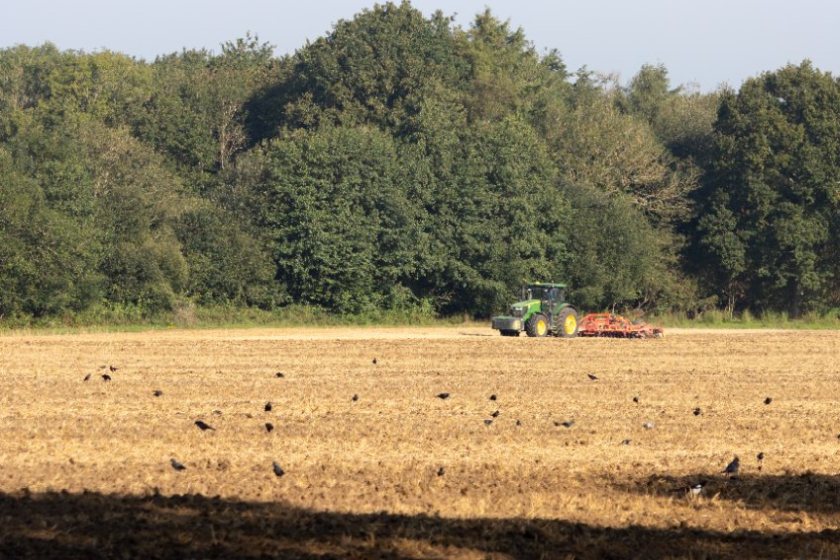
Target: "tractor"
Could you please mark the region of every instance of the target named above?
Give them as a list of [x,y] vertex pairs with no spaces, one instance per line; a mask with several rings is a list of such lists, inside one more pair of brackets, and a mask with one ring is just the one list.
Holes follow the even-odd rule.
[[565,284],[540,282],[529,284],[522,288],[521,301],[512,304],[510,308],[510,315],[492,317],[492,328],[500,331],[502,336],[519,336],[523,330],[531,337],[543,337],[549,335],[564,337],[575,337],[578,330],[577,312],[569,303],[565,302]]

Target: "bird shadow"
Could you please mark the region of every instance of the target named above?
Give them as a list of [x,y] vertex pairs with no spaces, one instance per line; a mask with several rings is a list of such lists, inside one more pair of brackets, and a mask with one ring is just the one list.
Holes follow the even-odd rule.
[[405,515],[382,512],[365,514],[316,511],[281,502],[258,503],[190,495],[125,496],[87,492],[80,494],[62,492],[0,494],[0,558],[143,558],[166,559],[205,558],[283,558],[298,559],[359,558],[386,559],[475,557],[504,559],[601,558],[782,558],[816,556],[840,559],[840,531],[780,533],[756,531],[722,532],[688,527],[658,528],[635,526],[613,528],[553,519],[494,518],[454,519],[423,514]]
[[753,473],[730,477],[724,474],[700,474],[677,477],[669,476],[653,476],[637,482],[618,485],[620,489],[631,492],[664,496],[674,496],[683,493],[685,489],[699,482],[704,482],[703,496],[715,496],[719,499],[738,502],[748,508],[761,510],[770,509],[794,512],[803,512],[821,514],[832,514],[840,512],[840,476],[807,472],[798,474],[769,474]]

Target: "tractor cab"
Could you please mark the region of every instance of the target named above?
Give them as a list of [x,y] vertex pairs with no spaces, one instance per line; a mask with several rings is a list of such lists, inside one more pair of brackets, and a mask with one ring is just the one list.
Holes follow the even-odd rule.
[[492,322],[492,328],[499,330],[503,336],[517,336],[524,330],[529,336],[540,337],[552,334],[556,336],[569,337],[574,336],[577,332],[577,313],[565,300],[565,284],[553,283],[532,283],[524,286],[521,292],[521,300],[510,305],[510,315],[493,317]]

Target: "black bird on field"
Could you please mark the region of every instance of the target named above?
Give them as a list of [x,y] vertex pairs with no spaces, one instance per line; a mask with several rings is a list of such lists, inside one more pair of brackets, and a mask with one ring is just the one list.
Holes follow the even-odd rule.
[[90,372],[89,374],[86,375],[83,380],[84,381],[86,382],[90,380],[91,376]]
[[212,430],[215,431],[215,428],[214,428],[208,424],[207,424],[201,420],[198,420],[193,423],[201,430],[204,431],[208,430]]
[[486,419],[485,418],[484,423],[486,426],[490,426],[492,424],[493,420],[491,419]]
[[757,455],[757,460],[759,461],[763,461],[764,457],[765,456],[763,452],[759,452]]
[[638,403],[640,402],[640,398],[638,396],[634,396],[632,400],[633,400],[634,403]]
[[272,411],[272,406],[271,402],[266,402],[264,409],[265,412],[269,412]]
[[631,444],[631,440],[629,439],[624,439],[621,444],[622,445],[629,445]]
[[496,401],[497,399],[497,398],[496,394],[491,394],[489,398],[490,401]]
[[702,412],[700,408],[698,407],[694,409],[693,414],[696,416],[698,416],[702,414]]
[[374,365],[377,365],[378,362],[376,357],[374,357],[372,361],[373,366]]
[[437,476],[443,476],[445,473],[445,469],[442,465],[438,470],[437,472]]
[[521,422],[518,418],[516,421],[516,426],[521,426]]
[[358,394],[354,394],[351,398],[352,401],[354,402],[358,401],[359,397]]
[[495,410],[490,416],[494,418],[496,418],[500,415],[500,411],[499,410]]
[[267,422],[266,424],[265,422],[265,427],[267,432],[270,433],[273,431],[274,427],[272,423]]
[[740,460],[736,455],[733,460],[728,464],[722,473],[725,474],[729,474],[733,475],[738,473],[740,465]]
[[595,375],[591,373],[588,373],[587,375],[590,380],[593,381],[597,381],[598,379],[599,378]]
[[159,397],[162,396],[163,392],[160,390],[155,390],[154,389],[153,394],[155,397]]
[[173,469],[177,471],[181,471],[186,470],[186,466],[181,463],[174,458],[170,458],[170,463]]
[[572,420],[563,421],[561,425],[567,428],[571,428],[573,426],[575,422]]
[[285,376],[283,372],[279,372],[279,371],[275,373],[275,377],[278,378],[284,378]]
[[771,404],[773,399],[770,397],[766,397],[764,401],[764,404],[767,405]]
[[109,368],[110,372],[114,373],[114,372],[118,371],[118,368],[112,365],[110,365]]
[[448,399],[450,395],[451,394],[447,392],[444,392],[437,394],[436,397],[443,400]]
[[285,472],[281,467],[275,460],[272,464],[274,474],[278,477],[282,477],[285,473]]
[[107,374],[104,374],[101,376],[104,382],[108,382],[112,380],[111,376]]

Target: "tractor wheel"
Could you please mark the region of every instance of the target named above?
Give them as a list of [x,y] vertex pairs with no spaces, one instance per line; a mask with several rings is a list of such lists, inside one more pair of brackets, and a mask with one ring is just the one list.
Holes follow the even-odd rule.
[[535,313],[526,323],[526,332],[529,337],[543,337],[547,335],[549,330],[549,325],[546,316],[540,313]]
[[575,309],[571,307],[566,307],[561,310],[557,316],[555,334],[560,337],[570,338],[577,336],[578,327],[577,314]]
[[518,337],[520,333],[519,331],[515,330],[501,330],[501,334],[502,336],[511,337]]

